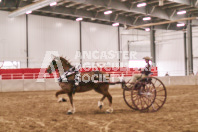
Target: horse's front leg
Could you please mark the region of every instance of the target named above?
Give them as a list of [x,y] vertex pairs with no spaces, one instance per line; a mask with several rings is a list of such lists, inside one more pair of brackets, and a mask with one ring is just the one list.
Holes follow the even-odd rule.
[[67,113],[68,115],[76,113],[75,112],[75,107],[73,101],[73,94],[71,93],[68,94],[70,101],[71,107],[68,111]]
[[[66,91],[62,89],[58,91],[57,91],[55,95],[56,95],[56,97],[57,99],[59,95],[62,94],[66,94]],[[59,98],[57,102],[66,102],[67,100],[61,97],[62,98]]]

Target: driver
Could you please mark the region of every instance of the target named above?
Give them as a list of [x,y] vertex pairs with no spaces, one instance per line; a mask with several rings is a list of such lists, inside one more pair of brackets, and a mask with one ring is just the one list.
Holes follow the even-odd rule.
[[128,88],[134,87],[133,86],[136,82],[136,81],[140,79],[148,76],[151,72],[151,64],[150,66],[149,61],[151,61],[151,58],[147,56],[143,58],[145,60],[146,64],[147,65],[143,68],[145,69],[138,69],[141,70],[141,74],[137,74],[133,75],[129,81],[126,85]]

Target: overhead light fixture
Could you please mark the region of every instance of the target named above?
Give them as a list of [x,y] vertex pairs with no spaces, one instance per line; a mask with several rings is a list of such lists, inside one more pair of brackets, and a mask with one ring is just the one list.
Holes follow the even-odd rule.
[[178,22],[177,27],[182,27],[186,25],[183,23],[179,23]]
[[76,21],[82,21],[84,19],[82,18],[76,18]]
[[57,2],[54,2],[50,3],[50,6],[54,6],[57,5]]
[[163,6],[164,4],[164,0],[159,0],[159,6]]
[[151,20],[151,17],[144,17],[143,20],[146,21]]
[[147,5],[146,3],[141,3],[137,4],[137,7],[143,7]]
[[31,14],[33,12],[31,11],[27,11],[26,14]]
[[150,31],[150,28],[145,28],[145,31]]
[[119,23],[113,23],[112,26],[119,26]]
[[112,13],[112,11],[108,10],[109,11],[105,11],[104,14],[107,15]]
[[184,10],[180,11],[178,11],[177,14],[179,15],[186,14],[186,11]]
[[31,4],[23,7],[12,12],[7,16],[10,17],[16,17],[21,15],[24,14],[29,11],[33,11],[39,9],[50,5],[50,3],[57,2],[60,0],[43,0],[35,3],[33,3]]

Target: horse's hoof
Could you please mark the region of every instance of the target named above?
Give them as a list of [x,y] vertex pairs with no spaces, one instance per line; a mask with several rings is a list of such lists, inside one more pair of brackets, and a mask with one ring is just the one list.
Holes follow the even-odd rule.
[[67,112],[67,115],[72,115],[74,113],[70,112]]
[[75,109],[71,110],[69,110],[68,109],[67,114],[70,115],[75,113]]
[[98,106],[101,110],[104,104],[103,102],[99,101],[98,102]]
[[62,102],[67,102],[67,100],[63,98],[62,97]]
[[106,114],[110,114],[113,113],[113,109],[108,109],[107,111],[106,109]]
[[103,105],[100,105],[99,108],[102,109]]
[[108,111],[104,112],[107,114],[111,114],[112,113]]
[[59,98],[57,102],[60,102],[58,103],[63,102],[67,102],[67,100],[63,98]]
[[104,113],[109,114],[113,113],[111,112],[113,111],[107,111]]

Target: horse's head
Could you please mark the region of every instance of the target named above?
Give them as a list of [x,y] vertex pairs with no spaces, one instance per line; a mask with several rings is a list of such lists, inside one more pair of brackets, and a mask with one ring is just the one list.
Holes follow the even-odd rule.
[[55,59],[53,59],[50,64],[46,70],[49,74],[50,74],[57,69],[58,69],[57,63]]
[[51,62],[47,69],[46,70],[47,72],[51,74],[53,71],[58,70],[62,70],[60,69],[64,70],[64,72],[68,70],[68,69],[72,67],[72,66],[69,61],[62,57],[54,57],[54,58]]

